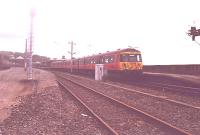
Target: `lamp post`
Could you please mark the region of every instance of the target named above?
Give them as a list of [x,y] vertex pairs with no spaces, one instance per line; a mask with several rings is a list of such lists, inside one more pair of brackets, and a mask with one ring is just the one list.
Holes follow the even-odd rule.
[[35,14],[35,13],[34,9],[31,9],[30,16],[30,20],[31,18],[30,23],[30,28],[29,43],[29,51],[28,55],[29,59],[28,66],[28,80],[32,80],[33,79],[32,74],[32,54],[33,40],[33,21]]

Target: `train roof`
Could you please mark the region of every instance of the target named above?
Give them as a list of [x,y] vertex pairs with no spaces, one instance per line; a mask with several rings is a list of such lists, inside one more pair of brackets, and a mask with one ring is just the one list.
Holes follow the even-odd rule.
[[132,52],[141,52],[139,50],[132,48],[127,48],[123,49],[119,49],[115,51],[107,52],[102,54],[110,53],[114,53],[127,52],[127,51]]
[[[126,48],[124,49],[120,49],[113,51],[108,51],[104,53],[101,53],[88,56],[85,56],[78,58],[73,59],[73,62],[75,59],[75,61],[79,59],[89,58],[96,57],[104,55],[117,54],[118,53],[130,51],[128,52],[136,52],[140,53],[140,51],[134,48]],[[70,59],[67,59],[63,60],[51,60],[51,62],[57,62],[55,63],[61,62],[70,61]]]
[[126,51],[132,52],[136,52],[140,53],[140,51],[134,48],[126,48],[124,49],[120,49],[113,51],[108,51],[104,53],[95,54],[90,56],[83,57],[81,58],[86,58],[99,56],[106,55],[119,53],[124,52],[128,52]]

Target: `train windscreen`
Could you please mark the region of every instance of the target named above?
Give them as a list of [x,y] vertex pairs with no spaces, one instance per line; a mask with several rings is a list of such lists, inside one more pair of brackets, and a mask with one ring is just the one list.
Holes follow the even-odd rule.
[[120,62],[141,62],[142,60],[141,55],[139,54],[121,54],[120,57]]

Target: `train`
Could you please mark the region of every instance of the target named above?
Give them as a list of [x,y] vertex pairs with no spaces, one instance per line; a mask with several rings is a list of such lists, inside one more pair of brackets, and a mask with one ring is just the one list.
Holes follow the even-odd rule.
[[96,64],[102,64],[104,68],[106,71],[107,75],[123,75],[130,76],[137,75],[142,75],[143,71],[143,67],[142,56],[140,51],[134,48],[127,48],[123,49],[119,49],[115,51],[108,51],[104,53],[100,53],[95,55],[79,58],[75,58],[71,60],[60,60],[52,61],[50,64],[50,69],[57,70],[67,71],[77,73],[75,72],[82,73],[91,74],[95,74],[95,68]]

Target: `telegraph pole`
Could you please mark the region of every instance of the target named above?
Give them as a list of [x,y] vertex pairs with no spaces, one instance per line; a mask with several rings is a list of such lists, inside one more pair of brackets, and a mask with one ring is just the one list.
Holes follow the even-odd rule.
[[73,54],[75,54],[75,52],[73,52],[73,46],[76,45],[72,40],[71,42],[67,42],[71,45],[71,52],[68,51],[69,54],[70,52],[71,57],[70,66],[71,74],[73,71],[73,67],[72,62],[73,58]]

